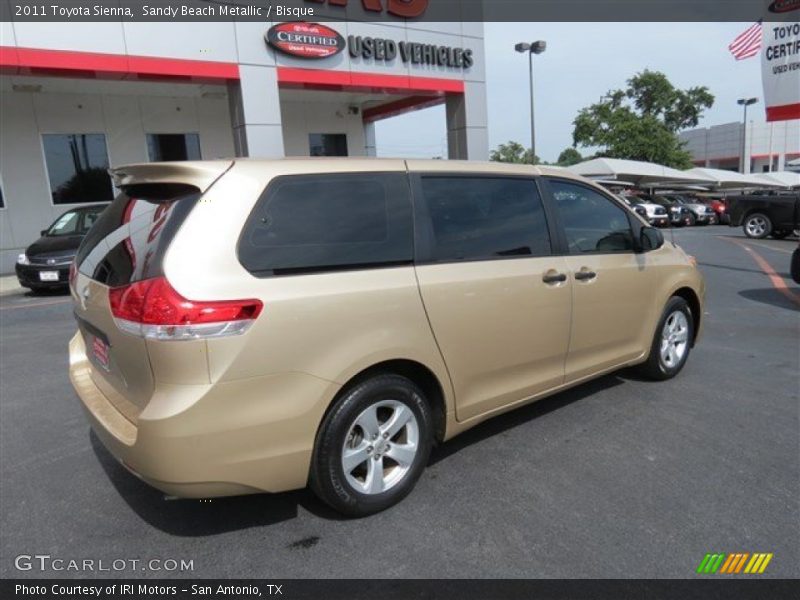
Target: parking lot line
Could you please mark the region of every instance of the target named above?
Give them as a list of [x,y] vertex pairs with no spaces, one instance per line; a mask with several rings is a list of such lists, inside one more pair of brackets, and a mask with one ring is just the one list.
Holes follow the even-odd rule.
[[800,295],[790,290],[785,281],[758,252],[749,246],[744,242],[735,239],[723,238],[741,247],[750,254],[760,268],[769,278],[774,288],[776,289],[791,301],[800,307]]
[[[765,244],[751,240],[747,240],[746,242],[743,241],[742,243],[750,244],[764,248],[773,251],[788,254],[792,254],[794,250],[787,250],[782,248],[778,248]],[[724,236],[716,236],[725,239],[732,239],[730,238],[724,238]]]
[[72,301],[70,298],[65,300],[60,300],[44,302],[38,302],[23,304],[18,304],[6,306],[0,306],[0,311],[5,310],[22,309],[27,308],[47,306],[62,304],[65,304]]

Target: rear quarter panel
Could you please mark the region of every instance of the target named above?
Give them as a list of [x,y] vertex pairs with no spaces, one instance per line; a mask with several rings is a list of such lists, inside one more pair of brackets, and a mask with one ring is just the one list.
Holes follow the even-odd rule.
[[354,171],[405,171],[404,161],[365,160],[331,161],[300,161],[238,162],[205,195],[176,236],[165,257],[164,266],[167,277],[178,292],[190,299],[216,300],[256,298],[264,303],[263,312],[245,335],[207,341],[208,370],[211,383],[233,381],[290,372],[300,372],[341,385],[363,370],[386,360],[405,359],[422,363],[436,375],[443,387],[448,410],[452,410],[452,394],[447,372],[429,326],[422,303],[413,266],[260,278],[251,274],[239,263],[236,250],[240,233],[258,198],[273,177],[294,174]]

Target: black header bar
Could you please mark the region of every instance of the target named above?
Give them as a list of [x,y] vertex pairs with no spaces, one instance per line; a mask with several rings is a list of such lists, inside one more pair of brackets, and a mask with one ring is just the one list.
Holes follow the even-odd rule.
[[733,21],[752,22],[762,19],[766,21],[800,21],[800,0],[3,0],[0,4],[0,20],[55,22],[82,21],[250,21],[271,22],[305,20],[318,22],[347,20],[371,22],[518,22],[522,21],[539,22],[555,21],[568,22],[670,22],[681,21],[710,22]]

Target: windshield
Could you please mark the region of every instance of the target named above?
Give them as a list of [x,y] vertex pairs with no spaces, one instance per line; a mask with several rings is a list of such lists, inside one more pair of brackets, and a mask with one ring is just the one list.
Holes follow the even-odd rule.
[[101,211],[86,211],[74,210],[66,212],[62,215],[50,226],[45,235],[49,237],[54,236],[85,235],[97,219]]

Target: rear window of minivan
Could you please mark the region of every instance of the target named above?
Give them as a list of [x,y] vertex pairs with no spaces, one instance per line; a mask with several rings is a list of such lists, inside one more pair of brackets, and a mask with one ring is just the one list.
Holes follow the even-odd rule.
[[163,257],[176,232],[200,197],[200,191],[193,186],[184,184],[143,184],[126,187],[102,213],[87,234],[78,250],[76,261],[79,272],[101,283],[114,287],[163,275]]
[[411,203],[408,182],[404,173],[343,173],[288,176],[278,177],[271,182],[257,203],[244,228],[238,247],[239,261],[249,272],[260,277],[348,269],[371,268],[411,264],[413,257],[413,231]]

